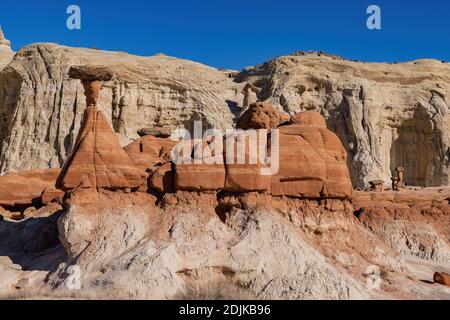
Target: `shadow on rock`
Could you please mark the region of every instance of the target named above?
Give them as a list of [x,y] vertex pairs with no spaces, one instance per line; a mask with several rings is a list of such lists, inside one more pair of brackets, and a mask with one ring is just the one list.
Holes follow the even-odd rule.
[[58,238],[57,222],[62,213],[62,210],[47,217],[30,218],[25,220],[17,221],[5,220],[0,217],[0,256],[5,256],[10,258],[13,263],[19,265],[24,270],[49,271],[53,269],[56,265],[64,260],[65,254]]

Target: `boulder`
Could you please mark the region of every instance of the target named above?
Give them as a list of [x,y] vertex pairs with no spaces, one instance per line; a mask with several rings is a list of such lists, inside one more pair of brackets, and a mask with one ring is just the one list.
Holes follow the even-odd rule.
[[[225,167],[222,159],[222,163],[214,162],[212,157],[214,157],[216,151],[212,149],[206,141],[196,141],[186,141],[187,145],[192,146],[191,153],[191,157],[188,162],[176,163],[175,168],[175,186],[176,190],[198,191],[214,191],[223,189],[225,185],[225,179],[226,175],[225,171]],[[223,156],[220,149],[220,156],[223,160]],[[201,153],[195,151],[201,149]]]
[[41,196],[45,189],[50,188],[55,186],[55,182],[60,172],[60,169],[36,169],[32,170],[19,172],[10,172],[0,177],[0,206],[11,207],[19,206],[24,208],[33,204],[41,201]]
[[54,187],[48,187],[46,188],[45,188],[41,196],[41,200],[42,204],[48,204],[54,202],[58,203],[62,203],[63,198],[65,193],[63,193],[65,192]]
[[285,113],[279,111],[276,107],[271,104],[263,102],[256,102],[249,107],[241,116],[237,122],[236,128],[245,130],[252,129],[269,129],[278,127],[281,124],[289,121],[289,116]]
[[324,117],[319,114],[321,113],[311,111],[307,111],[305,112],[301,112],[294,115],[290,118],[290,123],[293,124],[305,126],[327,128],[325,119]]
[[[222,156],[224,165],[208,162],[204,151],[211,147],[211,142],[203,141],[194,142],[194,149],[188,149],[191,156],[190,163],[177,163],[175,175],[175,190],[203,191],[208,190],[223,190],[233,192],[266,192],[276,196],[286,196],[304,198],[337,198],[342,199],[349,198],[352,193],[352,187],[349,172],[346,161],[346,152],[338,137],[327,128],[324,118],[316,112],[306,112],[292,117],[290,124],[278,127],[279,147],[279,159],[276,158],[275,145],[271,145],[272,141],[271,137],[277,131],[257,130],[238,130],[227,135],[224,140]],[[204,148],[200,155],[195,151],[198,147]],[[208,151],[207,155],[215,156],[214,152]],[[274,170],[267,171],[269,164]],[[275,163],[278,162],[278,168]]]
[[159,138],[168,138],[171,136],[172,132],[170,128],[166,128],[162,127],[164,128],[143,128],[139,130],[137,132],[140,137],[149,136],[147,135],[153,136]]
[[148,171],[152,171],[155,167],[171,160],[171,154],[172,150],[178,142],[177,141],[173,141],[169,138],[158,137],[151,135],[145,135],[123,148],[136,167],[144,172]]
[[[266,152],[259,148],[267,149],[267,142],[261,145],[259,137],[260,129],[252,132],[239,130],[228,137],[225,144],[224,153],[226,176],[224,190],[234,192],[269,191],[271,178],[270,176],[261,174],[261,169],[267,165],[260,160],[259,152]],[[268,132],[262,132],[264,135]]]
[[109,81],[113,78],[113,74],[110,69],[104,66],[96,65],[98,66],[88,65],[84,65],[80,66],[73,66],[70,68],[68,73],[70,78],[77,79],[88,82],[86,83],[97,81]]
[[167,193],[172,193],[175,191],[174,184],[174,171],[172,162],[167,162],[162,165],[158,167],[150,174],[149,181],[149,187],[157,191]]
[[433,275],[433,280],[436,284],[437,283],[448,286],[450,287],[450,275],[446,273],[442,272],[435,272],[434,277]]
[[279,143],[280,165],[278,173],[272,177],[271,194],[278,196],[284,195],[295,197],[318,198],[322,197],[339,198],[349,198],[352,193],[352,186],[346,160],[346,152],[338,137],[326,127],[325,121],[320,114],[313,112],[303,112],[291,118],[291,125],[279,127]]

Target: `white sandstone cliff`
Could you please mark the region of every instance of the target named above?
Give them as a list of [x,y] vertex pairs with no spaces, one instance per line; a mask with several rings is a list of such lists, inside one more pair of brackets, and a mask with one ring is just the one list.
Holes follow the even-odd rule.
[[[212,68],[201,64],[165,56],[139,57],[124,53],[66,47],[53,44],[34,44],[20,50],[11,63],[0,72],[0,172],[12,169],[26,169],[34,167],[60,167],[71,150],[78,131],[84,106],[81,84],[68,78],[67,73],[70,66],[84,64],[101,64],[110,66],[116,75],[116,80],[105,83],[101,92],[100,106],[124,144],[136,138],[138,129],[157,127],[186,127],[192,130],[193,120],[202,120],[204,129],[212,127],[223,129],[232,127],[234,119],[242,110],[245,101],[250,99],[268,100],[291,114],[304,110],[317,110],[326,117],[328,127],[339,135],[349,154],[348,161],[354,187],[365,187],[370,180],[383,179],[388,185],[395,166],[405,167],[407,185],[428,186],[450,185],[449,164],[450,149],[449,120],[450,64],[435,60],[420,60],[396,64],[355,62],[319,53],[298,53],[277,58],[239,73]],[[257,97],[244,97],[243,92],[248,83]]]

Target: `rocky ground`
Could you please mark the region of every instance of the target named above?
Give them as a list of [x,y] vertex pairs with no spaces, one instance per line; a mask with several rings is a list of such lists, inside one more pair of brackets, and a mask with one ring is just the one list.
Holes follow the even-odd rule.
[[[440,220],[448,220],[448,215],[422,216],[427,228],[423,229],[405,217],[390,216],[391,222],[378,222],[389,230],[389,236],[379,233],[361,213],[358,219],[352,201],[330,200],[320,201],[282,198],[254,193],[243,195],[224,196],[191,192],[168,193],[161,199],[143,193],[131,194],[103,191],[96,194],[99,202],[85,203],[86,195],[80,193],[73,197],[71,208],[44,218],[30,218],[23,221],[3,220],[0,224],[2,261],[1,292],[4,297],[19,298],[176,298],[202,297],[207,298],[312,299],[450,299],[450,288],[432,282],[434,271],[449,272],[448,253],[450,249],[448,239],[449,229],[439,224]],[[380,267],[380,288],[368,286],[375,265]],[[75,280],[74,265],[80,273],[82,290],[69,290],[71,281]],[[410,226],[417,234],[404,235]],[[434,256],[422,252],[437,252]],[[400,223],[406,229],[398,229]],[[431,238],[441,241],[425,241]],[[408,247],[411,240],[416,242]]]

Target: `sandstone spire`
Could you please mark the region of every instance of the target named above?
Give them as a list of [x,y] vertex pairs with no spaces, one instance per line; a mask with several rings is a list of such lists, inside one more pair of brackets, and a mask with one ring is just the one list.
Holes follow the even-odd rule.
[[81,80],[85,90],[87,106],[81,128],[71,155],[65,163],[57,182],[57,186],[65,191],[77,188],[90,188],[116,190],[138,188],[143,182],[141,173],[136,167],[120,145],[117,137],[102,112],[98,110],[97,104],[101,82],[111,80],[112,74],[108,69],[101,67],[72,67],[69,72],[69,77]]

